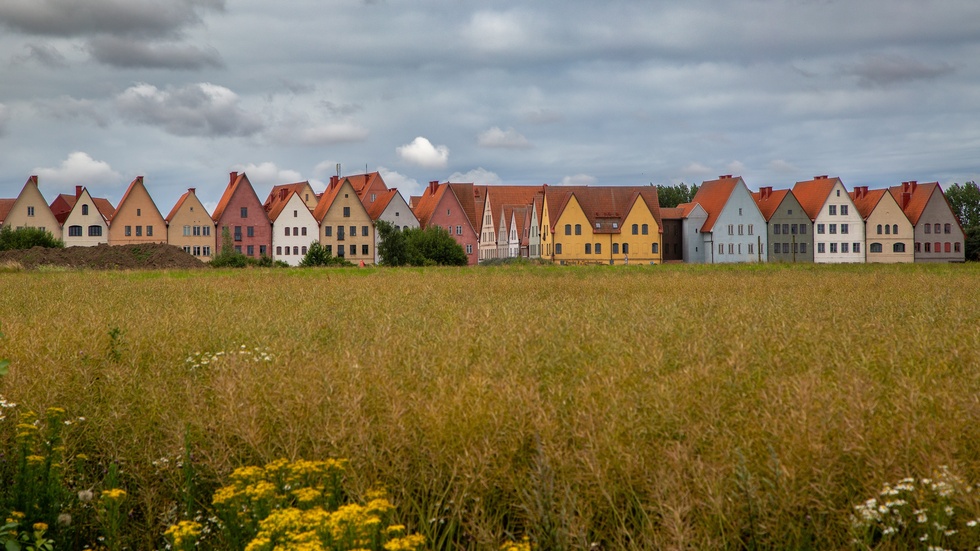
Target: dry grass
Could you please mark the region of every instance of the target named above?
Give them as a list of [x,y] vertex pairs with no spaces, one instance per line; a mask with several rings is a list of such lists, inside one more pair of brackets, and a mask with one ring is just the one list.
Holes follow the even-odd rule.
[[[541,268],[121,273],[0,273],[0,302],[3,306],[3,354],[13,361],[0,390],[8,399],[38,408],[56,404],[89,419],[69,443],[72,452],[124,463],[124,478],[138,504],[146,542],[158,542],[167,510],[178,494],[179,479],[151,465],[156,458],[180,456],[187,433],[202,477],[216,480],[238,466],[279,458],[350,458],[355,492],[386,485],[409,529],[424,532],[437,547],[483,548],[528,533],[543,548],[582,548],[599,541],[605,549],[718,548],[839,548],[847,545],[850,507],[876,493],[883,481],[927,473],[943,463],[968,480],[980,480],[980,297],[977,287],[980,266],[893,266]],[[274,361],[251,361],[251,355],[231,354],[195,370],[185,360],[196,352],[238,351],[241,345],[269,349]]]

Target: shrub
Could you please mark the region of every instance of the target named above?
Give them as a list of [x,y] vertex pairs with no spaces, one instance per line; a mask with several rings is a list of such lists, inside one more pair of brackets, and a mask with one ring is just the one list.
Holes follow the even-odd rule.
[[305,256],[298,266],[305,267],[319,267],[330,266],[349,267],[354,265],[352,263],[340,257],[333,257],[327,249],[318,242],[314,241],[310,245]]
[[37,228],[28,227],[13,229],[9,226],[4,226],[0,231],[0,251],[19,249],[28,249],[34,247],[57,248],[63,248],[65,243],[61,240],[57,239],[48,231]]

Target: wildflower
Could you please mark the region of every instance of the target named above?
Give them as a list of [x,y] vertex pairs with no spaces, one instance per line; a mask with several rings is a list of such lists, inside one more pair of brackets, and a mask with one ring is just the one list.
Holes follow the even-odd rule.
[[182,521],[177,524],[170,527],[166,530],[165,535],[171,539],[175,548],[182,548],[186,544],[195,540],[200,536],[202,528],[198,522],[190,521]]
[[65,527],[71,525],[72,518],[71,514],[67,513],[62,513],[58,515],[57,520],[58,525]]
[[883,529],[882,534],[886,536],[891,535],[897,532],[896,528],[892,526],[888,526]]
[[86,454],[82,453],[76,455],[76,459],[83,461],[88,460],[88,456]]
[[978,523],[978,521],[974,519],[973,520],[967,521],[966,525],[969,527],[976,527]]
[[43,456],[35,455],[30,455],[26,458],[29,464],[39,464],[43,463],[45,459]]
[[101,498],[108,501],[121,501],[125,498],[127,494],[125,490],[117,488],[112,489],[103,490],[101,494]]

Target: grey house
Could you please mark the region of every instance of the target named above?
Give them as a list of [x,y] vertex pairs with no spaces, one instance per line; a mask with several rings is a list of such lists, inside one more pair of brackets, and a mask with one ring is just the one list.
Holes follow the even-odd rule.
[[771,187],[763,187],[752,195],[767,222],[768,250],[768,261],[773,262],[813,262],[813,231],[812,222],[791,190],[775,190]]

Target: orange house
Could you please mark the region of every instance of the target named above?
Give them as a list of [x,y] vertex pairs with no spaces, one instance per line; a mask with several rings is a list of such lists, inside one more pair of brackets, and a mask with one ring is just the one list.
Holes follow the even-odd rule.
[[117,206],[109,222],[109,232],[108,241],[110,245],[116,245],[146,243],[167,243],[167,228],[166,223],[146,189],[143,180],[143,176],[138,176],[130,185]]

